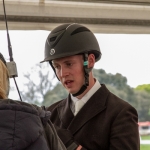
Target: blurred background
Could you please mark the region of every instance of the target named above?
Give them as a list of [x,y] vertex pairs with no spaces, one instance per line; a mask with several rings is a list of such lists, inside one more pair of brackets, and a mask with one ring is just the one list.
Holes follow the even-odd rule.
[[[106,84],[109,90],[135,107],[139,116],[139,128],[141,143],[141,150],[150,150],[150,66],[150,16],[150,0],[73,0],[67,0],[63,1],[59,0],[33,0],[30,2],[26,0],[5,0],[5,4],[7,20],[11,44],[12,46],[14,60],[17,65],[18,77],[16,79],[23,101],[36,104],[40,106],[43,105],[48,106],[61,99],[66,97],[68,93],[62,87],[60,83],[59,83],[50,67],[48,63],[40,64],[40,62],[44,57],[44,47],[46,38],[52,29],[58,25],[64,23],[79,23],[83,24],[93,31],[99,43],[102,53],[102,57],[100,61],[96,63],[93,72],[96,77],[102,84]],[[9,58],[7,36],[3,5],[3,1],[0,0],[0,51],[9,63]],[[11,90],[8,97],[18,100],[20,99],[13,80],[12,78],[10,86]]]

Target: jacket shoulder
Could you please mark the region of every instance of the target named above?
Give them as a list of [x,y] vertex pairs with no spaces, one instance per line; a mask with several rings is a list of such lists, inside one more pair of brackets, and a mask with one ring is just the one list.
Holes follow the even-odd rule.
[[133,108],[135,109],[129,102],[121,98],[107,89],[108,88],[104,85],[102,85],[102,91],[103,95],[107,95],[106,102],[107,107],[114,108],[116,109],[114,110],[121,110],[126,107]]
[[53,104],[46,108],[46,110],[51,111],[52,111],[56,108],[63,104],[63,102],[67,99],[63,99]]

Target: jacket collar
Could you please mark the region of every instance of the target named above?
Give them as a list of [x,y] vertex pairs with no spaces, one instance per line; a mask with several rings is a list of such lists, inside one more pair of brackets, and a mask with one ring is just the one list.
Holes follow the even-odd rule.
[[96,115],[102,111],[106,108],[106,101],[109,94],[109,92],[105,85],[101,85],[101,89],[100,87],[96,92],[83,107],[78,114],[74,117],[74,116],[70,108],[70,100],[71,102],[70,94],[67,99],[63,101],[59,107],[57,108],[59,113],[59,117],[63,125],[64,126],[73,132],[72,133],[72,134],[76,133],[80,128]]

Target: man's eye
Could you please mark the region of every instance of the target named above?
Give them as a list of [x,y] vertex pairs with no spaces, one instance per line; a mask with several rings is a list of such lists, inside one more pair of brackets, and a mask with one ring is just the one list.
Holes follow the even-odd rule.
[[61,67],[57,66],[54,66],[55,69],[59,69]]
[[72,66],[74,64],[70,63],[67,63],[67,66]]

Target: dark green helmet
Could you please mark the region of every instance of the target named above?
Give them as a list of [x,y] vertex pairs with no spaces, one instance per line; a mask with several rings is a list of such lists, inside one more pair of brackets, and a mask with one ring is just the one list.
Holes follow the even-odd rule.
[[42,62],[46,61],[50,61],[55,59],[73,55],[84,53],[93,53],[95,56],[97,62],[100,59],[101,55],[101,53],[99,45],[96,38],[92,32],[86,27],[82,25],[74,23],[75,24],[64,24],[59,26],[52,30],[48,37],[47,38],[45,45],[45,57],[43,61]]
[[[86,90],[88,85],[89,85],[89,73],[91,70],[91,68],[88,68],[88,54],[94,54],[95,56],[95,60],[98,61],[101,57],[101,53],[99,45],[96,38],[92,32],[86,27],[82,25],[74,23],[72,24],[64,24],[59,26],[52,30],[48,37],[47,38],[45,45],[45,57],[43,61],[41,62],[49,61],[49,62],[55,73],[56,75],[56,73],[51,61],[55,59],[61,58],[64,57],[71,56],[79,54],[83,54],[84,59],[84,63],[83,65],[85,77],[85,82],[77,93],[73,94],[73,96],[77,96],[81,94]],[[58,80],[60,79],[57,76]]]

